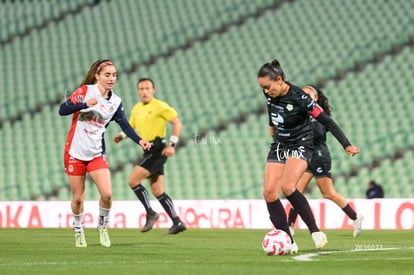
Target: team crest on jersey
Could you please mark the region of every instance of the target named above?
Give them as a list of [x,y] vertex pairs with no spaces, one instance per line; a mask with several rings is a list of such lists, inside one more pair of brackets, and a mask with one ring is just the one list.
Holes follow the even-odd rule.
[[74,171],[74,169],[73,165],[69,165],[68,168],[69,172],[73,173],[72,172]]
[[77,102],[79,102],[79,103],[84,101],[84,96],[82,95],[77,95]]
[[[108,103],[110,104],[107,104],[107,109],[108,107],[109,112],[113,112],[114,108],[113,104],[112,103]],[[102,104],[102,110],[106,109],[105,108],[104,104],[103,106]]]
[[293,106],[290,104],[289,103],[286,107],[286,108],[288,111],[292,111],[293,110]]

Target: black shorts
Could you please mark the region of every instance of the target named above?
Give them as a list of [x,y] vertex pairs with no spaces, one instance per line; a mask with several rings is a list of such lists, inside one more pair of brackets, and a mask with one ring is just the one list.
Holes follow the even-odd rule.
[[313,149],[311,145],[298,145],[297,147],[291,146],[288,147],[280,143],[275,143],[275,142],[271,144],[271,147],[267,157],[267,162],[286,163],[287,158],[298,158],[304,160],[308,163],[311,161],[312,153]]
[[306,172],[312,173],[315,178],[320,178],[327,177],[332,178],[331,171],[331,158],[330,153],[327,147],[325,146],[318,146],[314,149],[311,161],[308,166]]
[[156,138],[155,140],[151,142],[152,144],[151,148],[149,151],[145,151],[143,155],[138,161],[137,165],[142,167],[149,171],[152,175],[163,175],[164,173],[164,164],[165,164],[167,160],[167,156],[162,155],[162,150],[164,149],[166,145],[164,140],[160,138]]

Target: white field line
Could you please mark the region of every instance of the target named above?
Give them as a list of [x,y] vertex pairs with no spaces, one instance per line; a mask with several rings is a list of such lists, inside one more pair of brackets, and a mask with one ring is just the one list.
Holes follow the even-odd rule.
[[[414,247],[398,248],[393,248],[371,249],[364,250],[358,249],[360,250],[342,250],[326,251],[322,251],[295,256],[282,260],[282,262],[292,262],[292,259],[296,261],[316,261],[319,259],[313,259],[318,256],[323,255],[346,253],[354,253],[379,251],[394,250],[409,250],[414,249]],[[49,261],[32,262],[6,263],[2,263],[0,260],[0,267],[15,266],[40,266],[42,265],[47,266],[60,265],[58,266],[69,265],[74,265],[78,263],[73,261],[57,262]],[[163,264],[176,263],[180,261],[172,260],[158,260],[155,259],[151,260],[141,260],[121,262],[117,261],[117,262],[104,261],[102,262],[97,261],[91,262],[85,262],[91,265],[114,264],[152,264],[156,263]],[[385,260],[413,260],[413,257],[401,258],[397,258],[393,257],[391,258],[386,258]],[[364,258],[352,259],[352,261],[369,261],[374,259],[371,257],[369,258]],[[198,263],[201,261],[195,260],[186,260],[183,262],[189,264],[194,263]],[[330,258],[329,261],[349,261],[349,259],[334,259]],[[224,261],[214,261],[210,263],[222,264],[220,263],[227,263]],[[384,260],[382,257],[378,260]],[[287,257],[285,256],[278,256],[281,257]]]
[[[297,261],[309,261],[318,260],[314,258],[317,257],[321,255],[338,254],[343,253],[358,253],[369,252],[380,251],[395,250],[399,250],[414,249],[414,247],[402,248],[390,247],[392,248],[384,248],[362,249],[342,250],[326,251],[322,251],[311,253],[307,253],[305,254],[292,257],[292,259],[296,260]],[[406,260],[411,259],[413,258],[387,258],[387,260]],[[361,261],[372,260],[372,258],[359,258],[357,259],[353,259],[354,262],[356,260]],[[329,261],[343,261],[346,259],[329,259]]]
[[[130,264],[161,264],[178,263],[182,263],[182,261],[168,260],[139,260],[135,261],[124,261],[126,262],[118,261],[114,262],[108,261],[94,261],[86,262],[82,261],[82,263],[85,263],[89,265],[97,265],[120,264],[125,264],[123,265]],[[78,261],[69,261],[57,262],[49,261],[51,262],[45,261],[42,261],[38,262],[29,262],[23,263],[25,262],[13,263],[1,263],[0,261],[0,267],[9,266],[42,266],[40,265],[48,266],[75,265],[79,263]],[[186,263],[199,263],[200,261],[187,260],[183,262]],[[219,262],[222,263],[226,263],[224,262]]]

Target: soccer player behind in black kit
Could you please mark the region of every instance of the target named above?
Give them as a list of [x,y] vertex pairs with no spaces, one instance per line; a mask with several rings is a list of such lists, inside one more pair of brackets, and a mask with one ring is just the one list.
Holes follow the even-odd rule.
[[[364,216],[355,212],[355,211],[345,198],[335,190],[331,173],[331,165],[332,161],[329,149],[327,143],[327,128],[311,116],[310,121],[312,129],[314,141],[314,149],[311,160],[306,171],[297,184],[297,188],[302,194],[313,177],[314,177],[323,197],[332,201],[338,205],[349,218],[353,220],[353,224],[354,228],[353,235],[355,237],[359,235],[361,231]],[[325,113],[330,116],[331,114],[331,107],[328,99],[323,91],[311,85],[309,85],[302,88],[304,92],[308,94],[318,105],[322,107]],[[293,208],[290,209],[288,220],[289,228],[292,235],[294,234],[294,226],[298,212]],[[338,141],[344,146],[351,143],[344,137],[342,137]]]

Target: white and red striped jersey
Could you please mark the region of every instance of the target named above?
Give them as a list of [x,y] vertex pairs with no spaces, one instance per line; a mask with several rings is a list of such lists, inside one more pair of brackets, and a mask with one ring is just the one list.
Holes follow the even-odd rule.
[[104,139],[104,134],[108,123],[113,119],[115,114],[122,104],[121,98],[112,92],[110,98],[103,98],[96,84],[92,85],[84,85],[77,89],[73,94],[69,96],[68,100],[74,105],[85,103],[91,98],[96,98],[98,102],[96,105],[78,111],[73,114],[72,123],[71,127],[69,131],[65,147],[71,156],[77,159],[88,161],[103,154],[105,150]]

